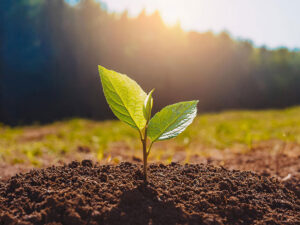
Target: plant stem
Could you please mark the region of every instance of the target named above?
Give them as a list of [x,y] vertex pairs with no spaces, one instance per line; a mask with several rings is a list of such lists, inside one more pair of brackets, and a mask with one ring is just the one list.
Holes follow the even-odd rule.
[[150,153],[150,151],[152,146],[154,142],[151,142],[150,146],[149,147],[147,153],[147,157]]
[[148,156],[147,147],[147,123],[144,130],[144,133],[143,138],[141,134],[141,138],[143,149],[143,162],[144,166],[143,167],[144,183],[147,183],[147,160]]
[[142,140],[143,148],[143,161],[144,165],[143,167],[144,181],[146,184],[147,180],[147,156],[148,158],[147,149],[147,137],[143,137],[145,138]]

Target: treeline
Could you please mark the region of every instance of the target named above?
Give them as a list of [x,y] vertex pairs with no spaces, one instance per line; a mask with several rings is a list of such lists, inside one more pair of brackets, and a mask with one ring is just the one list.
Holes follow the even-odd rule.
[[199,111],[214,111],[232,108],[251,108],[251,109],[288,106],[300,103],[300,53],[283,48],[275,50],[269,50],[265,48],[255,48],[250,42],[233,40],[226,32],[216,35],[212,33],[184,32],[179,25],[170,28],[164,24],[158,12],[147,16],[143,10],[137,18],[129,18],[125,11],[122,15],[109,13],[93,0],[81,0],[77,6],[71,6],[62,0],[43,0],[25,1],[6,0],[0,2],[0,121],[8,124],[31,123],[35,121],[46,122],[58,119],[73,117],[86,117],[96,119],[104,119],[112,117],[102,93],[97,67],[98,64],[128,74],[148,91],[155,87],[155,105],[159,108],[167,104],[188,99],[199,99]]

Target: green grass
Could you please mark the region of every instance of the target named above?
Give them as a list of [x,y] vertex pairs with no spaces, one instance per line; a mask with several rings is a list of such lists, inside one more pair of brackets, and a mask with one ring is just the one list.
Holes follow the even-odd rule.
[[[115,155],[111,157],[112,152],[113,153],[131,156],[141,154],[141,148],[137,132],[122,122],[116,121],[109,121],[99,122],[81,119],[71,119],[73,120],[64,121],[42,126],[38,125],[12,128],[4,125],[0,125],[0,162],[4,162],[12,164],[24,163],[28,163],[39,166],[48,160],[55,162],[59,160],[63,160],[67,157],[74,159],[80,159],[82,154],[78,150],[79,146],[87,147],[91,150],[90,155],[97,160],[107,160],[111,158],[117,162],[119,162]],[[279,140],[290,142],[300,143],[300,107],[294,107],[283,110],[247,111],[229,111],[221,113],[211,114],[206,114],[198,116],[193,123],[185,132],[175,139],[155,144],[150,155],[150,159],[166,161],[171,161],[174,153],[178,151],[184,151],[190,154],[203,154],[210,149],[238,148],[243,149],[251,149],[253,145],[262,141],[269,140]]]
[[291,142],[300,142],[300,107],[288,108],[290,109],[280,110],[250,111],[231,111],[215,114],[211,114],[200,116],[197,119],[194,123],[182,137],[192,138],[194,142],[198,142],[218,148],[223,148],[232,146],[238,144],[249,146],[256,142],[276,139]]

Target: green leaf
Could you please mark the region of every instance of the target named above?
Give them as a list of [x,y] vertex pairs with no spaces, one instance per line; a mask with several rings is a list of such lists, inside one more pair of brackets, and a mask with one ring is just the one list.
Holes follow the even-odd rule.
[[197,105],[198,101],[189,101],[187,102],[182,102],[171,105],[164,108],[153,117],[150,121],[147,129],[147,133],[152,142],[163,140],[170,139],[177,136],[182,132],[190,125],[197,114]]
[[146,94],[138,84],[127,76],[105,68],[99,65],[98,67],[101,80],[105,97],[111,109],[116,116],[118,118],[136,129],[141,130],[145,127],[146,123],[143,113],[143,103],[146,98]]
[[152,94],[154,90],[155,89],[152,89],[147,96],[144,102],[143,109],[143,113],[146,120],[147,121],[149,121],[151,117],[151,113],[153,105],[153,101]]

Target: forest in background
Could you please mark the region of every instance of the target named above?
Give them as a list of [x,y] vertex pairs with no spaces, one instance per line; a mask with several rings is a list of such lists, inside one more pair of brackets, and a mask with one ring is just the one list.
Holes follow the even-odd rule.
[[168,104],[184,100],[199,99],[199,112],[229,109],[242,109],[280,108],[300,104],[300,52],[281,48],[271,50],[264,47],[255,47],[248,41],[234,40],[225,31],[219,34],[183,31],[179,24],[172,27],[165,25],[158,11],[148,16],[143,10],[136,18],[129,17],[126,11],[122,14],[108,13],[99,3],[92,0],[81,0],[79,4],[72,6],[61,0],[6,0],[0,2],[0,122],[7,124],[21,124],[37,122],[46,122],[73,117],[82,117],[96,119],[113,118],[102,93],[97,67],[99,65],[127,74],[138,82],[147,92],[155,87],[154,99],[157,110]]

